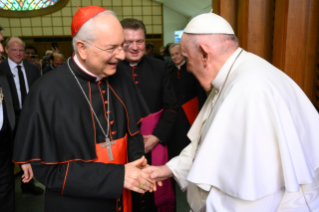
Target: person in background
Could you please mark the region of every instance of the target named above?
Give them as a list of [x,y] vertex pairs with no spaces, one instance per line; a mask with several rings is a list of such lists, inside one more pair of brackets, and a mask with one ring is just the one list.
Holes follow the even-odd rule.
[[169,154],[170,158],[172,158],[180,154],[180,153],[190,142],[189,138],[187,137],[187,133],[199,112],[201,108],[206,100],[206,94],[205,90],[201,87],[198,81],[193,74],[187,71],[186,61],[181,52],[181,48],[179,43],[175,43],[170,46],[170,54],[175,65],[170,73],[170,78],[176,94],[178,106],[177,120],[174,131],[171,141],[168,146]]
[[26,60],[31,63],[33,63],[38,66],[39,71],[41,71],[41,65],[39,61],[39,56],[37,51],[35,47],[33,46],[28,45],[26,46],[25,47],[24,60]]
[[[24,54],[25,46],[24,42],[20,38],[16,37],[11,37],[7,39],[5,48],[8,58],[0,63],[0,68],[6,75],[9,83],[13,105],[15,113],[15,128],[13,134],[13,139],[15,136],[17,127],[19,123],[21,111],[22,110],[24,101],[30,89],[33,84],[40,76],[40,72],[35,64],[29,62],[23,59],[26,54]],[[34,181],[32,180],[28,183],[21,183],[21,189],[24,194],[31,194],[38,195],[44,192],[42,188],[35,186]],[[30,178],[32,178],[32,172],[30,172]],[[30,55],[30,53],[26,55]]]
[[64,63],[64,56],[62,54],[58,53],[53,53],[50,57],[50,63],[46,68],[42,70],[42,73],[43,75],[60,66]]
[[[121,21],[122,26],[124,30],[125,42],[129,47],[125,54],[125,60],[119,62],[117,69],[122,70],[129,75],[139,89],[147,104],[152,114],[148,119],[142,121],[141,132],[144,137],[145,153],[149,164],[165,164],[168,159],[167,145],[173,132],[174,126],[177,116],[177,106],[176,97],[170,81],[169,71],[164,62],[145,55],[145,44],[146,30],[143,22],[136,19],[129,18]],[[142,208],[146,212],[153,212],[159,210],[170,212],[175,210],[174,192],[171,180],[170,179],[154,193],[147,193],[142,196],[138,194],[133,196],[133,205],[135,210],[139,212]]]
[[164,58],[160,55],[158,55],[155,51],[154,44],[150,42],[146,43],[146,50],[145,52],[146,56],[152,57],[160,60],[164,61]]
[[[11,212],[15,212],[15,193],[14,164],[12,163],[14,131],[16,123],[15,117],[15,113],[13,104],[12,99],[12,95],[6,74],[0,68],[0,142],[0,206],[0,211]],[[3,42],[4,40],[1,32],[3,29],[0,25],[0,57],[2,57],[3,47]],[[27,173],[32,172],[30,164],[26,164],[23,170]],[[31,176],[23,176],[23,182],[28,182],[31,180]]]

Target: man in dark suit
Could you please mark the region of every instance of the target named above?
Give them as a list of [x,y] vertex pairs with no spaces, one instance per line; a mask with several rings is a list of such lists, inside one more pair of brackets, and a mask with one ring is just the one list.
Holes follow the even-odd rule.
[[[13,149],[12,134],[15,124],[14,112],[10,89],[5,75],[0,69],[0,142],[0,204],[0,211],[14,212],[14,183],[13,166],[12,159]],[[3,47],[2,45],[3,39],[1,31],[2,29],[0,25],[0,58],[3,51]]]
[[[23,103],[26,96],[31,86],[36,79],[40,77],[40,73],[38,67],[35,65],[26,61],[23,61],[24,51],[24,43],[20,38],[16,37],[12,37],[7,40],[6,45],[6,51],[8,55],[8,59],[1,61],[0,68],[6,76],[7,78],[11,93],[15,117],[15,122],[16,124],[13,130],[13,140],[19,119]],[[36,187],[32,181],[26,184],[21,184],[22,193],[43,194],[43,189]],[[32,173],[27,173],[28,175]]]

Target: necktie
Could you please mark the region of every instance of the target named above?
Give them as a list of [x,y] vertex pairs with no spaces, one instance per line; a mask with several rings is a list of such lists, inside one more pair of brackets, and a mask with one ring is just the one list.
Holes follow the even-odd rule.
[[24,101],[27,94],[26,89],[25,83],[24,76],[22,72],[21,66],[19,65],[17,66],[18,72],[19,80],[21,95],[21,97],[22,105]]

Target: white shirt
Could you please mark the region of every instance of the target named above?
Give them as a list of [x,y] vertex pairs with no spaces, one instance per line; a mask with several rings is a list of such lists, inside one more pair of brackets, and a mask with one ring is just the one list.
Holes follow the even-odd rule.
[[26,89],[27,94],[29,91],[28,83],[24,66],[23,65],[23,61],[19,64],[17,64],[8,58],[8,62],[12,73],[13,75],[14,80],[17,92],[19,101],[20,109],[22,109],[21,93],[20,84],[17,66],[20,65],[24,78]]
[[96,75],[87,70],[79,61],[76,54],[75,54],[73,58],[75,62],[82,70],[83,71],[89,75],[95,77],[96,79],[97,77],[96,82],[101,80],[103,78],[101,77]]

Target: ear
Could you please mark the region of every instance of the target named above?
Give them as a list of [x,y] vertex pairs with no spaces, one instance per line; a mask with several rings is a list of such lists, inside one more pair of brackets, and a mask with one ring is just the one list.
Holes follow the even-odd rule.
[[8,56],[8,49],[6,45],[5,50]]
[[199,53],[200,59],[202,63],[204,68],[206,69],[208,67],[208,63],[210,54],[209,55],[208,47],[206,45],[200,44],[199,47]]
[[80,58],[83,60],[86,60],[87,58],[87,48],[89,48],[85,45],[84,41],[78,40],[76,43],[76,44]]

